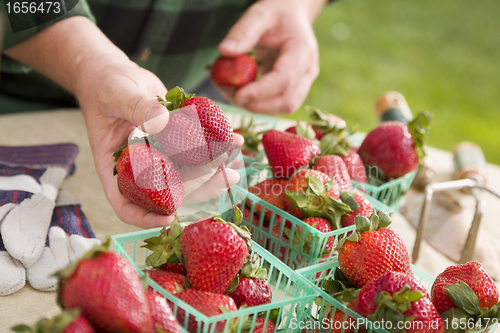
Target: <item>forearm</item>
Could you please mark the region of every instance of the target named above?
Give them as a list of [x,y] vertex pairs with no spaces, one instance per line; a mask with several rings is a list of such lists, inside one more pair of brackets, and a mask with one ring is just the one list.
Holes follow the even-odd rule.
[[89,64],[93,64],[129,62],[128,57],[119,49],[87,18],[80,16],[76,16],[65,19],[50,26],[24,42],[4,51],[5,54],[29,66],[48,77],[72,93],[76,92]]

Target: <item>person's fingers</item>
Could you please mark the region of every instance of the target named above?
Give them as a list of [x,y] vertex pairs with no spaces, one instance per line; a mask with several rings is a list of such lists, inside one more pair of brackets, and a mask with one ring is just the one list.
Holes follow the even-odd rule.
[[319,68],[312,68],[304,75],[303,79],[299,80],[295,85],[284,93],[267,99],[251,102],[245,105],[245,108],[256,113],[274,114],[285,113],[293,113],[301,106],[307,96],[307,95],[312,84],[316,78],[319,72]]
[[236,56],[247,52],[253,48],[259,41],[264,33],[273,23],[275,19],[269,11],[265,10],[265,7],[257,4],[250,7],[236,23],[235,23],[219,46],[219,51],[221,55],[228,57]]
[[[194,191],[183,199],[183,204],[191,204],[205,201],[209,199],[217,197],[227,191],[228,187],[223,173],[219,172],[213,176],[210,180],[204,183],[198,190]],[[237,171],[227,168],[226,167],[225,171],[229,187],[239,182],[240,176]]]
[[[111,91],[110,94],[114,93],[122,97],[115,102],[113,106],[118,113],[117,117],[127,120],[133,125],[148,133],[153,134],[157,133],[163,129],[168,122],[169,117],[169,113],[167,109],[157,101],[156,94],[146,87],[139,87],[136,85],[127,83],[111,88],[120,90],[116,92]],[[163,85],[159,85],[154,91],[166,90]]]
[[235,133],[233,134],[234,142],[235,144],[240,147],[244,144],[244,137],[242,135]]
[[184,191],[184,197],[188,196],[193,191],[198,189],[214,175],[219,166],[225,162],[229,156],[225,153],[212,162],[202,166],[196,167],[181,167],[180,169],[181,177],[183,181]]

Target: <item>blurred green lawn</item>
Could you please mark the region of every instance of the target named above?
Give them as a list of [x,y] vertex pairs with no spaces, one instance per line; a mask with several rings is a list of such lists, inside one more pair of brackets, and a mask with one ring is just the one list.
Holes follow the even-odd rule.
[[[498,127],[500,122],[500,0],[471,1],[459,0],[413,0],[409,1],[389,0],[366,1],[356,0],[342,0],[325,8],[314,25],[319,44],[321,73],[314,84],[304,105],[310,105],[340,116],[351,124],[358,124],[361,131],[367,132],[378,124],[373,105],[378,96],[388,90],[397,90],[404,94],[414,114],[425,109],[435,114],[428,141],[428,145],[451,151],[457,143],[467,140],[475,142],[481,146],[489,162],[500,164],[500,136]],[[287,118],[304,117],[305,112],[303,108]]]

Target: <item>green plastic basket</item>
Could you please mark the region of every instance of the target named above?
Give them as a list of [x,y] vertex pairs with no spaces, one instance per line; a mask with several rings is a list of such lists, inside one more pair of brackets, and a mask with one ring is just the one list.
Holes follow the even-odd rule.
[[[323,316],[328,315],[323,313],[323,309],[327,302],[333,305],[333,311],[338,309],[345,313],[344,320],[345,322],[349,316],[359,323],[371,323],[370,329],[363,330],[360,328],[355,329],[355,332],[365,332],[370,333],[374,332],[381,333],[390,333],[389,331],[379,328],[365,318],[350,309],[323,291],[323,280],[332,278],[335,270],[338,266],[338,262],[336,259],[331,261],[308,267],[296,271],[307,280],[312,283],[320,294],[321,302],[313,301],[308,305],[304,322],[295,325],[300,332],[304,333],[315,332],[330,332],[331,328],[324,327],[321,331],[321,324],[323,319],[329,320]],[[427,290],[430,290],[435,279],[434,277],[412,264],[412,270],[419,281]],[[493,332],[497,326],[497,324],[487,330],[480,330],[474,332]],[[317,326],[313,326],[315,322]],[[310,323],[309,326],[305,323]]]
[[[257,244],[252,243],[252,252],[260,254],[262,266],[268,269],[268,280],[273,291],[272,303],[252,307],[212,317],[208,317],[166,291],[149,278],[148,284],[173,303],[172,309],[175,315],[180,308],[186,311],[185,322],[181,323],[184,328],[188,328],[188,320],[191,315],[195,317],[197,322],[197,328],[190,332],[205,333],[211,333],[216,332],[216,323],[220,321],[226,321],[224,331],[226,331],[233,320],[249,316],[254,319],[251,331],[253,331],[257,315],[267,311],[266,324],[269,319],[270,310],[279,309],[278,321],[274,332],[288,332],[292,322],[304,320],[306,305],[312,302],[318,294],[315,287],[277,259],[273,255]],[[139,274],[143,277],[142,269],[148,268],[145,261],[150,251],[140,246],[144,244],[144,239],[159,235],[161,228],[111,236],[115,245],[115,251],[125,257],[132,263]],[[237,332],[241,332],[243,320],[240,320],[240,324]]]
[[[324,233],[318,230],[286,212],[268,203],[251,193],[237,186],[233,186],[232,191],[239,196],[247,195],[242,203],[242,207],[247,206],[250,210],[250,218],[244,218],[242,224],[248,227],[252,234],[252,240],[264,247],[287,265],[294,270],[317,264],[324,261],[329,260],[337,254],[333,251],[328,254],[323,254],[326,244],[326,240],[333,236],[335,244],[338,239],[355,230],[355,225]],[[371,197],[365,195],[376,211],[383,211],[390,215],[393,210]],[[257,222],[252,223],[252,218],[253,214],[258,212],[254,209],[257,204],[263,207]],[[232,211],[226,211],[222,216],[228,220],[234,220],[234,215]],[[264,224],[264,216],[267,211],[271,212],[271,218],[268,226]],[[291,229],[288,238],[284,234],[283,230],[285,225]],[[304,246],[306,244],[306,239],[309,239],[309,246]],[[273,234],[272,229],[276,228],[277,234]]]
[[383,184],[384,185],[378,186],[372,185],[354,181],[351,181],[354,187],[365,191],[370,196],[375,198],[379,201],[392,208],[396,211],[398,211],[405,193],[408,191],[415,177],[418,172],[418,169],[416,169],[399,178],[393,180]]

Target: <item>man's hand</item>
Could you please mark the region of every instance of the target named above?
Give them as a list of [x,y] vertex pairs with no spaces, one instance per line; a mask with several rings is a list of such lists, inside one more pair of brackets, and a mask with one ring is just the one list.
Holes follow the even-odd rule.
[[[153,74],[130,61],[126,55],[109,41],[91,21],[83,17],[73,17],[61,21],[47,28],[28,40],[4,52],[8,55],[24,63],[50,78],[75,95],[84,114],[95,166],[107,198],[118,217],[125,222],[143,228],[150,228],[169,225],[174,217],[155,214],[131,202],[121,195],[117,186],[117,180],[113,173],[114,160],[113,153],[120,147],[127,144],[129,134],[137,127],[149,133],[155,133],[164,128],[169,118],[168,110],[156,100],[156,96],[164,96],[167,90],[163,83]],[[193,182],[186,185],[193,193],[185,198],[191,202],[206,199],[208,195],[218,195],[225,189],[225,182],[220,174],[207,180],[206,176],[194,185],[201,186],[198,190],[193,191]],[[234,170],[227,170],[229,185],[236,183],[240,177]],[[235,143],[241,145],[244,139],[240,136],[235,136]]]
[[263,74],[259,80],[248,84],[238,90],[232,96],[225,93],[225,97],[231,100],[236,104],[254,112],[273,114],[280,113],[291,113],[297,110],[305,99],[313,82],[319,73],[319,63],[317,42],[312,29],[311,23],[326,2],[325,0],[261,0],[251,6],[231,29],[226,37],[219,46],[219,52],[224,56],[235,56],[255,49],[257,60],[262,61],[261,70]]

